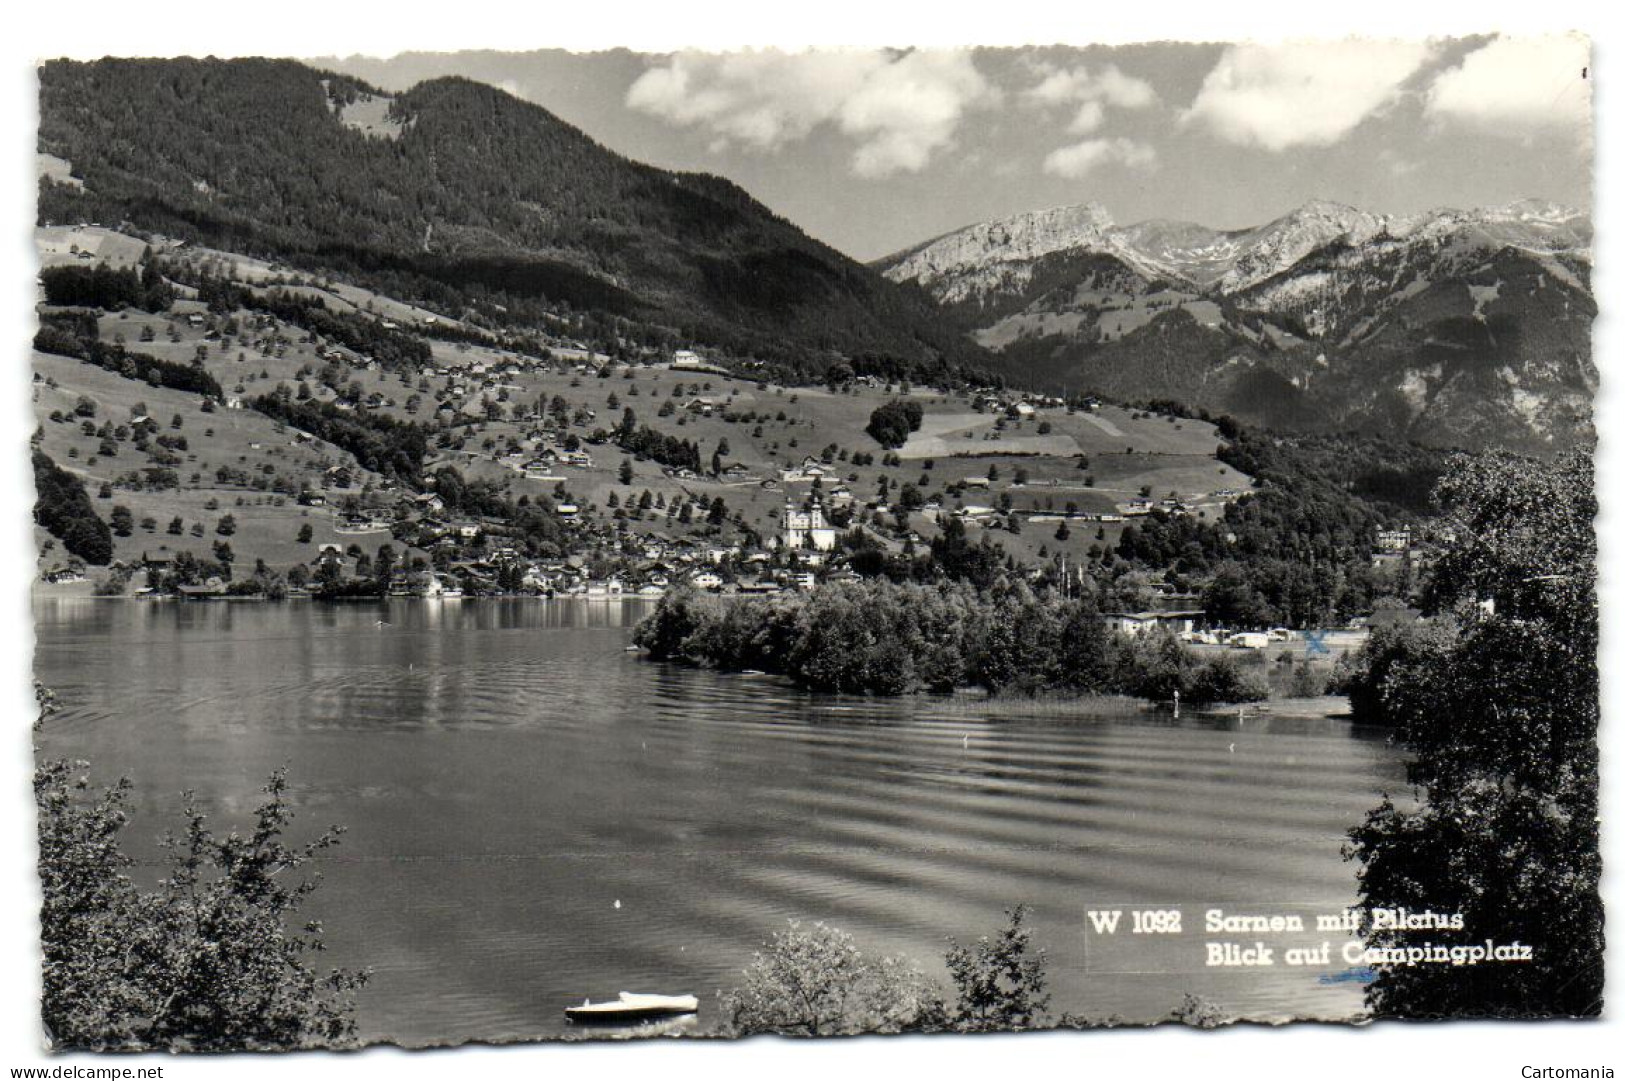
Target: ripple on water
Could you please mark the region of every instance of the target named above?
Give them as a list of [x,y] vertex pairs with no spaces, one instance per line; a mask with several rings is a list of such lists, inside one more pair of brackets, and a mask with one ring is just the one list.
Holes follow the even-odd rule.
[[190,786],[222,818],[247,814],[268,771],[288,764],[302,824],[341,822],[349,828],[310,907],[327,924],[331,963],[371,966],[377,975],[360,1002],[363,1032],[413,1043],[564,1035],[563,1005],[637,988],[700,994],[702,1028],[761,940],[792,918],[825,920],[853,932],[867,949],[911,954],[941,979],[944,938],[987,934],[1016,901],[1033,905],[1035,932],[1049,951],[1054,1009],[1152,1021],[1193,990],[1253,1016],[1346,1016],[1359,1008],[1359,985],[1305,974],[1089,977],[1080,935],[1084,907],[1101,901],[1349,904],[1353,871],[1339,856],[1343,836],[1384,789],[1403,785],[1403,765],[1393,750],[1340,722],[1169,716],[1125,710],[1003,712],[956,700],[871,701],[808,696],[771,677],[742,678],[659,665],[623,651],[639,606],[468,602],[436,606],[46,604],[39,607],[38,674],[64,705],[39,738],[44,752],[92,759],[98,777],[126,773],[138,783],[133,837],[148,838],[173,820],[174,793]]

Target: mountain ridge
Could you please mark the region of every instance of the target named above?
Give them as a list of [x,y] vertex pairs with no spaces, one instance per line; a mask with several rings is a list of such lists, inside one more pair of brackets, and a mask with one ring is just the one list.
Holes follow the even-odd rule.
[[1007,376],[1053,390],[1100,393],[1128,400],[1172,399],[1273,427],[1361,432],[1473,448],[1497,446],[1544,454],[1591,441],[1590,400],[1598,383],[1589,348],[1591,220],[1580,210],[1526,198],[1496,207],[1463,210],[1447,207],[1409,215],[1383,215],[1328,201],[1314,201],[1252,229],[1222,230],[1161,218],[1118,227],[1097,203],[1044,210],[962,229],[875,264],[889,277],[921,286],[956,317],[973,324],[972,337],[1000,356]]
[[[1315,248],[1341,238],[1359,244],[1382,237],[1401,241],[1428,239],[1453,228],[1474,227],[1490,231],[1507,243],[1530,240],[1542,252],[1583,251],[1589,259],[1590,220],[1584,212],[1544,200],[1524,198],[1499,206],[1466,210],[1446,206],[1406,215],[1377,214],[1330,200],[1311,200],[1261,225],[1227,230],[1178,219],[1154,218],[1119,226],[1105,207],[1094,201],[1046,208],[966,226],[871,262],[894,280],[912,280],[925,286],[981,256],[980,261],[1017,261],[1082,248],[1112,255],[1143,271],[1202,289],[1218,285],[1225,293],[1238,291],[1308,255]],[[1168,255],[1199,252],[1217,248],[1215,255],[1180,260]],[[1218,274],[1191,272],[1204,264],[1223,267]],[[1256,267],[1237,274],[1234,268],[1251,257]],[[1186,239],[1184,246],[1167,243],[1175,235]],[[1579,220],[1584,241],[1573,226]]]
[[39,151],[72,164],[69,182],[41,179],[41,221],[123,220],[147,230],[363,277],[459,315],[467,308],[484,319],[521,321],[600,311],[623,322],[602,332],[702,343],[816,378],[838,356],[874,355],[926,370],[978,364],[986,357],[924,298],[816,240],[722,177],[672,172],[622,157],[548,111],[483,83],[455,76],[432,79],[393,96],[350,77],[287,60],[104,60],[91,63],[52,61],[41,68]]

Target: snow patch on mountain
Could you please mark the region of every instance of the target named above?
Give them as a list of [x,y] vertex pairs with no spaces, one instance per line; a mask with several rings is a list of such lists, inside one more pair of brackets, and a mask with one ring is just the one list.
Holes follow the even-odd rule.
[[1150,278],[1230,295],[1250,289],[1283,274],[1315,252],[1337,243],[1370,253],[1423,249],[1437,254],[1446,249],[1467,254],[1509,245],[1542,256],[1564,253],[1590,261],[1591,225],[1585,213],[1544,201],[1523,200],[1506,206],[1465,211],[1448,207],[1407,216],[1380,215],[1330,201],[1313,201],[1269,223],[1250,229],[1223,231],[1188,222],[1157,219],[1119,227],[1097,202],[1049,209],[971,226],[881,262],[886,275],[896,281],[913,280],[946,301],[957,301],[1027,283],[1008,269],[1060,251],[1092,252],[1113,256]]

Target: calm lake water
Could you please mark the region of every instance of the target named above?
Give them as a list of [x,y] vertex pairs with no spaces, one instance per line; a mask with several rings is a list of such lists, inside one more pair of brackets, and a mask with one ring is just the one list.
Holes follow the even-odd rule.
[[130,838],[144,843],[174,822],[180,790],[194,788],[225,827],[243,821],[269,771],[286,763],[299,813],[295,835],[334,822],[349,828],[307,910],[326,924],[331,963],[373,968],[358,1014],[363,1035],[412,1045],[564,1035],[563,1006],[625,990],[699,994],[702,1032],[754,949],[789,919],[822,920],[850,931],[870,950],[907,953],[941,977],[944,939],[992,933],[1014,902],[1030,903],[1036,940],[1049,950],[1053,1010],[1147,1022],[1166,1015],[1191,990],[1249,1017],[1345,1017],[1359,1011],[1359,986],[1296,969],[1105,975],[1084,972],[1084,909],[1103,903],[1304,903],[1335,910],[1354,901],[1354,869],[1339,855],[1345,833],[1383,792],[1403,789],[1403,762],[1378,733],[1330,719],[1171,717],[1127,710],[1108,717],[998,715],[967,700],[870,701],[803,694],[774,679],[715,675],[652,663],[624,650],[646,604],[520,600],[360,605],[168,604],[59,599],[36,601],[38,675],[64,706],[39,739],[46,755],[90,758],[98,780],[127,774],[138,786]]

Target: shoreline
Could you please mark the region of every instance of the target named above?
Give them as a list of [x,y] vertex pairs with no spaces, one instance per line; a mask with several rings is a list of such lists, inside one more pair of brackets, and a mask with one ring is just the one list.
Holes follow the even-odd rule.
[[100,595],[81,590],[49,592],[36,589],[30,592],[30,600],[70,600],[123,601],[153,603],[185,602],[190,603],[237,603],[246,602],[269,603],[295,602],[347,603],[409,602],[456,603],[467,601],[512,600],[561,601],[603,603],[624,602],[656,603],[662,596],[631,594],[592,596],[576,594],[540,594],[518,593],[465,595],[446,597],[416,596],[378,596],[322,598],[306,594],[273,599],[261,594],[237,595],[216,595],[193,597],[171,594],[134,595],[130,594]]

